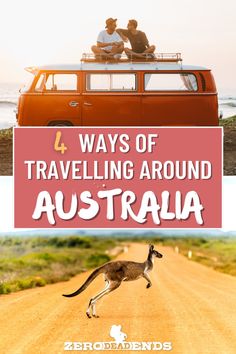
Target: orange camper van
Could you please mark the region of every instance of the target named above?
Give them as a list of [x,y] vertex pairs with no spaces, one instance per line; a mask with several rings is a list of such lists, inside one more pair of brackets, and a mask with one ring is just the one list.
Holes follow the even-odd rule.
[[218,106],[216,86],[211,70],[203,67],[183,65],[180,53],[170,54],[156,54],[154,59],[133,60],[122,57],[115,61],[104,61],[96,59],[89,54],[84,54],[80,64],[72,65],[51,65],[25,68],[33,74],[32,82],[21,93],[18,104],[17,119],[19,126],[214,126],[218,125]]

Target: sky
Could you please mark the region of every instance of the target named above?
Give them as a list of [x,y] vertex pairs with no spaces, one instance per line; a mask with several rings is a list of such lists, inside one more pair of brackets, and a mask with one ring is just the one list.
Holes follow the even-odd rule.
[[234,79],[236,75],[236,23],[235,19],[236,7],[236,0],[200,0],[196,1],[182,0],[144,0],[121,0],[117,1],[105,0],[88,0],[84,1],[72,0],[9,0],[1,1],[0,22],[0,82],[15,82],[24,83],[29,74],[23,72],[24,67],[29,66],[54,63],[79,63],[82,53],[90,51],[91,45],[95,43],[99,31],[104,29],[105,19],[109,17],[118,18],[118,27],[126,27],[128,19],[134,18],[138,20],[139,28],[145,31],[151,44],[155,44],[158,52],[182,52],[185,64],[194,64],[211,68],[216,80],[218,90],[230,93],[236,92],[236,84]]
[[[5,232],[10,232],[20,230],[18,229],[14,229],[13,224],[14,213],[13,210],[13,183],[14,185],[13,177],[0,177],[0,232],[7,231]],[[222,231],[236,231],[236,177],[223,177],[223,201],[222,205],[223,213],[223,224]]]

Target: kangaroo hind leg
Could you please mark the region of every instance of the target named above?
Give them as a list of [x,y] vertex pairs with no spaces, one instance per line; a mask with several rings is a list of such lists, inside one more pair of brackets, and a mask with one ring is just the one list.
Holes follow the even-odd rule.
[[90,299],[89,304],[87,309],[86,314],[88,317],[89,318],[91,318],[90,312],[90,308],[92,310],[92,314],[94,317],[98,317],[96,315],[96,310],[94,304],[95,297],[96,298],[102,296],[107,290],[109,286],[109,281],[105,279],[105,288],[94,297]]
[[103,290],[95,296],[94,297],[90,299],[89,305],[87,310],[86,313],[89,318],[91,318],[90,312],[90,308],[92,311],[92,316],[97,318],[99,317],[96,313],[96,302],[102,298],[104,296],[108,294],[112,291],[116,289],[120,286],[121,282],[122,281],[110,281],[112,282],[108,282],[108,283],[104,290]]

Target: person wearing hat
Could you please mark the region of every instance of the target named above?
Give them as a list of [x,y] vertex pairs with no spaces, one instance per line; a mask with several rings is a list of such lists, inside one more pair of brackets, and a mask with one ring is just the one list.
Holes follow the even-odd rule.
[[134,19],[132,19],[128,21],[127,29],[117,29],[117,33],[121,36],[124,41],[126,42],[129,40],[132,49],[128,48],[124,48],[125,53],[128,57],[139,58],[155,58],[154,53],[155,49],[154,45],[149,46],[149,42],[145,33],[139,30],[137,30],[138,22]]
[[97,39],[97,45],[92,45],[91,49],[95,55],[96,56],[98,56],[110,58],[119,58],[124,49],[124,45],[123,41],[121,37],[116,31],[116,27],[117,27],[116,23],[117,19],[109,18],[106,21],[106,29],[100,32]]

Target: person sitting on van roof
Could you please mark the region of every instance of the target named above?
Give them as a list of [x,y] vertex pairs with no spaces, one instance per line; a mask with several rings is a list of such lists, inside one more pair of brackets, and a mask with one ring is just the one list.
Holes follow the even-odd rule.
[[137,30],[138,22],[134,19],[132,19],[128,21],[127,29],[117,29],[117,31],[125,42],[130,41],[131,47],[133,49],[125,48],[124,49],[125,52],[128,57],[139,58],[155,58],[154,53],[155,49],[156,49],[154,45],[149,46],[149,42],[145,33],[139,30]]
[[93,45],[91,48],[96,57],[117,58],[119,58],[124,49],[124,45],[123,41],[121,37],[116,31],[116,27],[117,27],[116,23],[117,19],[109,18],[106,21],[106,30],[101,31],[98,36],[97,41],[97,45]]

